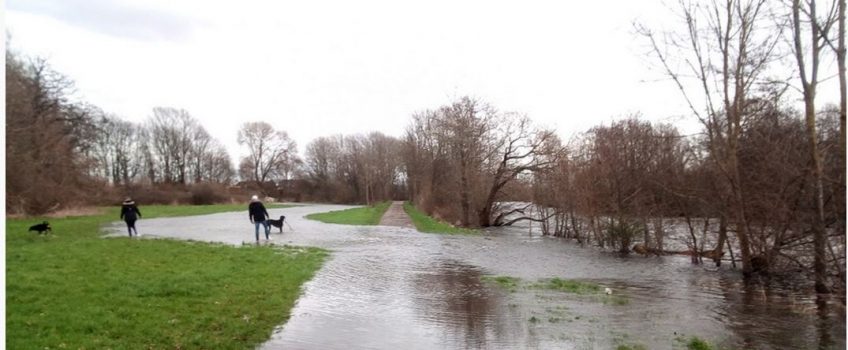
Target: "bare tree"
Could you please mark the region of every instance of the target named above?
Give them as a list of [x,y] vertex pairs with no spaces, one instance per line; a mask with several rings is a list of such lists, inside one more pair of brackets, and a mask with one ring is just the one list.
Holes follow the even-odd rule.
[[440,108],[441,117],[439,121],[443,139],[449,150],[450,158],[455,165],[458,173],[459,189],[459,199],[461,210],[460,219],[463,226],[470,226],[474,191],[473,186],[477,184],[476,180],[490,147],[487,143],[491,140],[495,124],[495,112],[492,107],[479,101],[468,97],[464,97],[450,105]]
[[189,156],[192,146],[192,134],[197,126],[196,120],[190,116],[186,110],[167,107],[154,107],[153,115],[148,122],[149,126],[153,154],[156,158],[156,162],[162,181],[166,183],[172,183],[186,184],[189,164]]
[[220,144],[217,140],[213,140],[207,152],[202,154],[202,180],[222,184],[228,184],[232,182],[235,176],[235,172],[231,163],[229,154],[224,146]]
[[313,195],[317,196],[320,200],[336,200],[333,194],[339,195],[338,191],[334,191],[335,183],[335,174],[337,174],[342,151],[342,135],[334,137],[319,137],[307,145],[305,153],[305,164],[307,175],[310,179],[314,188]]
[[370,204],[376,201],[390,200],[395,196],[394,187],[398,179],[400,163],[400,143],[396,138],[388,136],[378,132],[373,132],[360,139],[362,154],[359,159],[363,173],[363,186],[365,193],[365,202]]
[[280,166],[280,162],[286,159],[286,155],[296,152],[296,143],[290,139],[286,132],[274,130],[272,126],[265,122],[249,122],[244,124],[238,132],[238,143],[241,145],[246,145],[248,149],[248,155],[242,159],[242,163],[247,165],[250,172],[250,176],[249,180],[261,183],[272,179]]
[[86,167],[88,163],[84,156],[85,151],[91,144],[87,138],[92,128],[93,122],[89,107],[68,102],[73,90],[73,84],[68,78],[51,69],[45,60],[37,59],[27,61],[9,50],[6,56],[6,160],[7,170],[7,210],[25,213],[41,213],[64,206],[81,198],[88,181]]
[[403,159],[409,186],[409,195],[410,199],[428,213],[433,213],[435,208],[442,205],[441,201],[448,201],[452,199],[448,196],[437,195],[437,191],[449,186],[439,183],[439,178],[447,172],[445,161],[447,157],[445,143],[439,141],[438,114],[434,111],[424,111],[413,115],[411,124],[407,129],[404,139],[403,154]]
[[520,220],[530,220],[530,216],[525,215],[509,221],[504,221],[507,216],[521,210],[517,208],[507,211],[501,210],[499,202],[506,186],[519,177],[522,173],[541,172],[545,171],[556,163],[561,151],[559,140],[551,130],[539,130],[532,127],[529,117],[515,114],[508,114],[502,117],[496,130],[497,140],[489,152],[487,161],[490,175],[484,201],[478,211],[479,224],[484,227],[491,226],[510,225]]
[[208,158],[206,155],[210,150],[213,145],[213,139],[206,130],[201,126],[199,125],[191,130],[191,147],[188,154],[190,161],[190,167],[191,177],[195,183],[201,183],[204,179],[204,168],[208,166],[205,162]]
[[395,195],[395,185],[398,179],[400,164],[400,141],[394,138],[378,132],[374,132],[367,135],[338,135],[327,137],[320,137],[307,145],[304,163],[308,178],[313,188],[309,194],[319,200],[352,203],[368,203],[392,199]]
[[[814,183],[814,202],[816,213],[813,219],[812,227],[814,239],[814,264],[815,284],[816,292],[825,293],[830,292],[826,282],[825,227],[824,186],[822,158],[816,128],[816,91],[819,80],[819,67],[822,53],[828,37],[828,32],[835,22],[834,11],[830,11],[830,16],[823,19],[818,17],[816,0],[808,0],[803,3],[799,0],[793,0],[791,4],[793,39],[793,46],[804,98],[806,130],[812,167],[811,171]],[[802,33],[804,28],[804,22],[809,23],[809,52],[805,51]],[[805,16],[802,23],[802,12]]]
[[[746,207],[738,157],[739,139],[752,92],[773,57],[778,37],[768,30],[764,30],[766,0],[725,0],[705,4],[683,0],[679,1],[679,10],[685,21],[684,34],[666,33],[664,42],[660,42],[660,37],[644,26],[636,27],[648,39],[653,53],[661,63],[666,73],[677,85],[692,112],[706,128],[711,158],[721,175],[718,189],[726,194],[726,216],[733,219],[734,228],[739,242],[744,273],[749,274],[753,271]],[[696,79],[691,86],[684,78],[691,75]],[[678,62],[674,59],[680,59],[679,65],[686,68],[682,71],[677,71]],[[698,103],[697,95],[703,102],[703,108],[697,107]],[[675,50],[670,54],[667,49]]]

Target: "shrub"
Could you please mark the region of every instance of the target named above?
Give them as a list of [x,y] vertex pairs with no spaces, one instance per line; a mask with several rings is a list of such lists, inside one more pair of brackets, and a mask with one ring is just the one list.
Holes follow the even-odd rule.
[[190,203],[194,205],[207,205],[225,202],[227,198],[222,194],[225,193],[224,189],[217,189],[209,184],[200,184],[191,187],[189,191],[191,192]]
[[630,250],[630,245],[633,237],[635,237],[639,232],[639,227],[625,219],[621,219],[619,220],[613,220],[607,227],[607,235],[611,242],[618,245],[621,253],[628,253]]

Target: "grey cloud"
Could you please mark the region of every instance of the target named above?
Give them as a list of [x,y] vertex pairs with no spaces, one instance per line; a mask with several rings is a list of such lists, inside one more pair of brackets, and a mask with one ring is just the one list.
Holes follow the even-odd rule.
[[182,41],[190,36],[194,22],[189,18],[168,13],[160,10],[143,8],[130,4],[121,4],[115,1],[101,0],[8,0],[7,5],[8,9],[34,14],[48,16],[75,26],[81,27],[94,32],[118,37],[152,41],[166,40],[171,41]]

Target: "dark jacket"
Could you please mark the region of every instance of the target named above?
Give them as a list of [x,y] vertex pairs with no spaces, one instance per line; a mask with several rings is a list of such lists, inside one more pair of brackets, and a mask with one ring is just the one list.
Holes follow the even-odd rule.
[[136,206],[134,202],[123,202],[120,217],[126,221],[134,221],[142,216],[139,210]]
[[251,202],[248,209],[249,211],[249,218],[253,221],[264,221],[269,215],[266,209],[262,203],[258,201],[254,202]]

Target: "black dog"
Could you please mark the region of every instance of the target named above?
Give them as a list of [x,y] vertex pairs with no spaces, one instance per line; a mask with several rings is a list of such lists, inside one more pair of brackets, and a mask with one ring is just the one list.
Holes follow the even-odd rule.
[[46,232],[51,232],[52,234],[52,229],[48,222],[44,221],[43,223],[34,225],[29,228],[29,231],[38,231],[38,234],[43,234]]
[[285,220],[285,216],[280,216],[280,220],[268,219],[268,223],[272,226],[279,228],[282,234],[284,221]]

